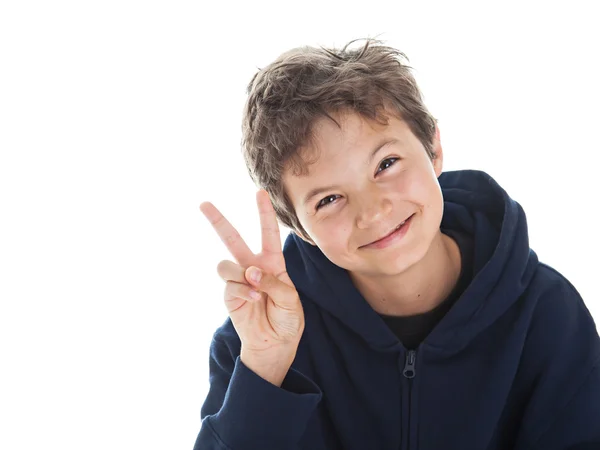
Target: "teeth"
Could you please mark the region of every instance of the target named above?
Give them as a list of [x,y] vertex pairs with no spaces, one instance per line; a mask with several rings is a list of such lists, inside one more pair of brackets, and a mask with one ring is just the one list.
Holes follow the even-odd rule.
[[404,221],[400,224],[398,225],[396,229],[398,229],[404,225],[406,221],[406,220]]

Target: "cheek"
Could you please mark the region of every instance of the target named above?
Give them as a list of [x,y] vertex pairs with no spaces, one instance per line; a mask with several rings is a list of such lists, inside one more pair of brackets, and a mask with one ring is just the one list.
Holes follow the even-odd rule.
[[415,197],[424,210],[424,215],[434,228],[439,227],[443,213],[443,198],[441,190],[436,178],[428,177],[428,174],[423,174],[419,183],[415,183],[415,188],[414,192]]
[[322,250],[326,254],[333,254],[338,253],[346,249],[352,232],[351,223],[344,214],[337,214],[312,225],[310,233],[316,243]]
[[403,192],[406,192],[410,197],[423,206],[434,206],[441,195],[441,192],[437,180],[431,171],[419,170],[414,170],[401,180]]
[[400,176],[396,177],[393,181],[392,188],[394,192],[399,193],[408,198],[414,198],[419,191],[418,178],[410,173],[411,172],[406,172]]

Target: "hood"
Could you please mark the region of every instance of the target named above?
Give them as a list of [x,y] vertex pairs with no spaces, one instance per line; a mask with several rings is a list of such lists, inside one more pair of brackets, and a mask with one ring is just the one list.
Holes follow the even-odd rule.
[[[474,239],[474,278],[458,300],[422,344],[439,352],[451,354],[461,350],[480,333],[496,321],[522,294],[530,283],[538,263],[538,257],[529,247],[526,217],[522,207],[507,194],[491,176],[484,172],[475,170],[447,171],[438,177],[444,200],[444,210],[441,228],[465,232]],[[373,310],[353,284],[347,271],[332,263],[318,248],[307,243],[291,232],[284,244],[284,252],[288,273],[299,293],[303,303],[312,302],[335,317],[364,340],[375,350],[388,351],[398,347],[398,341],[377,313]]]

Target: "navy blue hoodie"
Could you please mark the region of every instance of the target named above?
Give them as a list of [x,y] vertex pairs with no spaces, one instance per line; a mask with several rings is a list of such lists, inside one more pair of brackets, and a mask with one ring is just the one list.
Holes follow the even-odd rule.
[[530,248],[524,210],[486,173],[478,171],[445,172],[439,177],[444,199],[443,228],[465,232],[474,240],[474,277],[461,296],[415,351],[406,350],[396,336],[353,286],[347,271],[331,263],[319,249],[290,234],[283,247],[288,272],[299,293],[304,308],[306,324],[297,355],[281,388],[271,385],[244,366],[239,359],[240,341],[229,319],[217,331],[211,344],[210,390],[201,411],[202,423],[195,450],[289,449],[500,450],[508,449],[527,450],[600,449],[600,340],[594,321],[576,289],[561,274],[541,262]]

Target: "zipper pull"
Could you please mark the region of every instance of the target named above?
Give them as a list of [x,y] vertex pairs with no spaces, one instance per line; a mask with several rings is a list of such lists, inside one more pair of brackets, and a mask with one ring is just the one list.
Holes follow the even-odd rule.
[[405,366],[403,371],[403,375],[407,378],[411,379],[415,377],[415,367],[416,355],[416,351],[412,350],[410,350],[407,354]]

